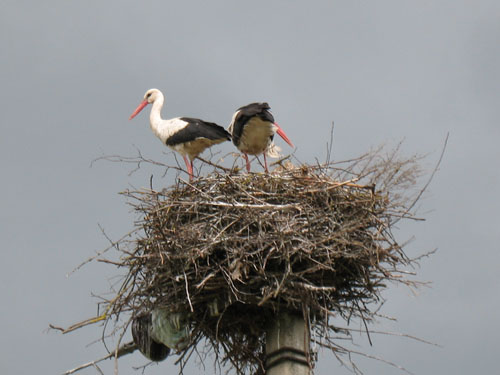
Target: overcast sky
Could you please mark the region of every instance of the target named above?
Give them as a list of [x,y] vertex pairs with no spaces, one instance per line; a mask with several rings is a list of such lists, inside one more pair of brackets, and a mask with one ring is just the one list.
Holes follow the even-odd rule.
[[[359,336],[360,350],[393,361],[417,374],[497,374],[500,296],[499,214],[500,22],[500,2],[494,0],[390,1],[137,1],[0,1],[1,204],[0,217],[1,274],[0,374],[58,374],[104,354],[102,344],[86,345],[100,337],[100,327],[85,328],[67,336],[45,331],[49,323],[66,326],[96,314],[96,300],[91,293],[104,294],[117,270],[102,264],[91,264],[68,278],[64,275],[107,244],[99,225],[114,239],[131,229],[134,217],[119,192],[131,186],[148,186],[151,173],[157,188],[172,184],[173,174],[161,179],[160,171],[149,166],[129,177],[130,166],[101,162],[88,167],[93,159],[104,154],[136,155],[136,146],[148,157],[173,164],[173,158],[150,131],[146,112],[129,123],[128,119],[148,88],[160,88],[166,96],[165,118],[180,116],[198,117],[227,126],[235,108],[253,101],[269,101],[275,117],[297,147],[296,156],[305,163],[323,159],[332,120],[335,124],[334,159],[354,157],[382,143],[395,144],[404,138],[403,154],[429,154],[423,166],[432,170],[447,132],[451,133],[444,160],[420,207],[423,223],[403,224],[395,236],[403,240],[416,236],[407,249],[410,256],[439,247],[437,254],[420,262],[419,279],[433,281],[432,288],[421,289],[416,296],[404,288],[391,286],[384,294],[388,301],[381,312],[398,318],[398,322],[384,322],[372,328],[407,333],[441,344],[442,349],[398,337],[373,336],[373,349]],[[330,353],[321,355],[315,374],[347,374]],[[397,370],[373,361],[357,359],[365,374],[400,374]],[[120,374],[141,374],[131,368],[147,362],[138,352],[121,361]],[[171,359],[146,369],[146,374],[177,373]],[[228,143],[216,147],[226,153],[233,148]],[[203,372],[191,365],[186,375]],[[113,363],[101,366],[109,374]],[[210,363],[204,373],[214,373]],[[81,374],[97,374],[93,368]]]

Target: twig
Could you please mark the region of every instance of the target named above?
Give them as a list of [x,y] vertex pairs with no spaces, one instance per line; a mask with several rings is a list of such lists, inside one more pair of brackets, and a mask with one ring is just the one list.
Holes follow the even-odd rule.
[[197,156],[197,160],[198,159],[203,162],[218,169],[220,169],[226,172],[230,173],[234,172],[233,168],[227,168],[217,164],[213,163],[210,161],[203,158],[199,156]]
[[119,357],[132,353],[138,348],[136,346],[132,341],[121,346],[116,353],[112,352],[103,357],[98,359],[81,365],[65,372],[61,375],[69,375],[77,372],[88,367],[93,366],[105,360],[116,356]]
[[191,300],[189,293],[188,279],[185,272],[182,273],[184,273],[185,287],[187,297],[191,311],[192,312],[194,312],[193,306]]
[[398,222],[402,218],[406,218],[407,215],[412,209],[419,200],[428,187],[432,181],[435,175],[438,170],[445,153],[449,137],[449,133],[447,133],[443,146],[440,156],[433,170],[424,186],[419,192],[411,204],[407,207],[405,211],[401,216],[402,217],[393,222],[395,223],[394,224]]
[[66,274],[66,277],[68,277],[85,265],[96,259],[101,256],[105,253],[112,248],[116,247],[118,244],[122,243],[124,239],[131,236],[131,235],[139,230],[139,228],[135,228],[130,231],[117,240],[116,241],[112,241],[108,238],[104,232],[103,228],[100,225],[99,227],[105,236],[111,243],[110,245],[103,250],[102,250],[98,252],[93,256],[89,258],[76,267],[70,272]]

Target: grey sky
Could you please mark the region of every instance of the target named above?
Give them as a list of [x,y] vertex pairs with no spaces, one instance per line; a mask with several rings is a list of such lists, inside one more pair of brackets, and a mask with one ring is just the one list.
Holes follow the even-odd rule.
[[[498,211],[500,110],[500,3],[496,1],[284,1],[105,1],[1,1],[0,6],[1,65],[0,76],[2,184],[0,198],[0,246],[2,252],[0,346],[0,374],[34,373],[57,374],[103,354],[102,345],[85,346],[101,334],[97,326],[67,336],[43,332],[50,322],[66,326],[96,313],[96,301],[90,294],[108,291],[108,279],[117,273],[111,267],[94,263],[66,279],[65,274],[107,244],[97,224],[101,224],[113,239],[130,230],[134,217],[118,192],[130,186],[147,186],[149,175],[156,172],[155,187],[168,186],[174,176],[163,178],[150,166],[129,177],[127,166],[101,162],[89,168],[91,160],[103,154],[135,155],[135,146],[150,158],[174,162],[150,131],[146,114],[127,120],[147,89],[157,87],[167,96],[163,117],[185,116],[198,117],[227,126],[235,109],[252,101],[269,101],[275,117],[298,148],[295,155],[304,162],[323,160],[331,123],[335,121],[334,158],[347,159],[382,143],[394,144],[404,138],[404,154],[429,153],[424,165],[431,170],[447,132],[451,133],[445,159],[420,207],[426,223],[403,224],[397,234],[402,240],[415,235],[407,250],[412,255],[438,247],[437,254],[421,262],[420,279],[433,281],[433,288],[419,290],[416,297],[404,288],[389,288],[383,313],[399,318],[397,323],[384,322],[375,328],[403,332],[439,343],[442,349],[400,338],[375,336],[373,349],[360,337],[362,350],[400,364],[416,374],[497,373],[500,295]],[[316,374],[348,374],[329,353],[322,354]],[[358,360],[366,374],[394,374],[401,373],[378,362]],[[124,360],[120,368],[122,374],[137,373],[130,368],[147,362],[137,353]],[[148,374],[173,373],[173,357],[146,370]],[[187,370],[188,375],[200,372],[194,365]],[[233,147],[228,143],[217,148],[225,152]],[[213,373],[210,362],[204,372]],[[92,368],[82,374],[96,374]],[[109,372],[112,363],[102,366]]]

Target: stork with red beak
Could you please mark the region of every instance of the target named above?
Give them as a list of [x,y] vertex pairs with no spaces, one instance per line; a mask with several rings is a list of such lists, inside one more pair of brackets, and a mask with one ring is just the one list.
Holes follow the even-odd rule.
[[264,155],[264,163],[265,171],[268,172],[266,155],[272,157],[278,157],[279,148],[273,144],[273,139],[276,132],[282,139],[292,147],[294,147],[292,143],[288,138],[279,125],[275,123],[273,115],[270,112],[270,106],[266,103],[252,103],[238,109],[234,114],[231,123],[228,128],[230,134],[235,145],[243,154],[246,164],[247,171],[250,172],[250,163],[248,155]]
[[143,109],[149,104],[153,104],[150,115],[150,125],[153,132],[163,143],[182,155],[186,165],[190,179],[191,181],[193,177],[193,160],[207,148],[226,141],[231,140],[231,136],[223,127],[213,123],[194,118],[180,117],[166,120],[161,118],[161,110],[164,103],[164,97],[160,90],[156,89],[150,89],[144,94],[144,99],[130,116],[129,121],[133,118]]

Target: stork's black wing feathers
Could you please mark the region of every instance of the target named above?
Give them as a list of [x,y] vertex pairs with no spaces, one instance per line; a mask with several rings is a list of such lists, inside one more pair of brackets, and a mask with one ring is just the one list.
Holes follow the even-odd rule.
[[262,119],[267,121],[274,122],[274,118],[270,112],[269,113],[270,107],[266,101],[261,103],[252,103],[241,107],[237,109],[237,113],[239,111],[241,115],[250,117],[258,115]]
[[173,146],[191,141],[200,138],[206,138],[212,140],[217,140],[222,139],[231,140],[231,135],[223,127],[213,123],[194,118],[182,117],[179,119],[186,122],[189,124],[168,138],[166,142],[166,146]]

